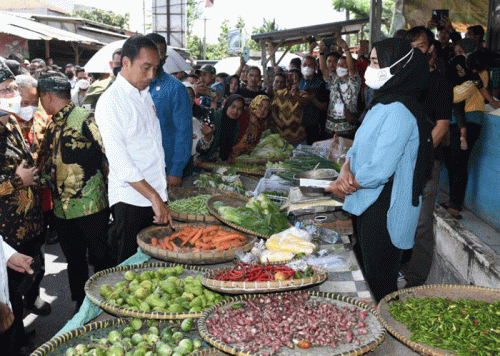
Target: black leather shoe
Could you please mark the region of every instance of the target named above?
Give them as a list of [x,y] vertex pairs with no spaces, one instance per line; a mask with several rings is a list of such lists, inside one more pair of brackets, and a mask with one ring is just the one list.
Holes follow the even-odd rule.
[[43,300],[39,297],[37,297],[37,298],[33,304],[34,305],[25,305],[25,308],[31,312],[32,313],[37,315],[44,316],[49,315],[51,312],[51,305],[47,302]]

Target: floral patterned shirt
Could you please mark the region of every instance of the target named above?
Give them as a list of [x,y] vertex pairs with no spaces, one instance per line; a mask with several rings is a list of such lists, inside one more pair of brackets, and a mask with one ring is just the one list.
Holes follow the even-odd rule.
[[8,244],[21,252],[23,251],[23,246],[39,235],[41,229],[43,220],[41,200],[41,187],[37,185],[25,187],[20,176],[16,174],[16,170],[23,160],[26,162],[26,167],[34,167],[34,160],[29,148],[22,136],[21,130],[15,117],[11,116],[8,121],[7,125],[0,133],[0,233]]
[[99,212],[108,206],[107,191],[104,174],[105,154],[100,134],[93,113],[69,103],[55,115],[49,125],[41,150],[41,155],[39,163],[43,172],[52,172],[54,211],[56,217],[64,219],[71,219],[89,215]]
[[343,81],[337,76],[331,76],[329,84],[330,90],[330,100],[328,108],[328,113],[326,125],[326,130],[329,135],[335,133],[340,134],[354,131],[356,127],[348,122],[344,114],[345,107],[352,113],[357,113],[357,101],[361,86],[361,77],[357,73],[353,76],[348,76],[347,80]]

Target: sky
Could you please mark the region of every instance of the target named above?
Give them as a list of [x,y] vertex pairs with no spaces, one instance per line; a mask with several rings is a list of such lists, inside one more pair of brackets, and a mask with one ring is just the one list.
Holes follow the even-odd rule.
[[[212,8],[205,8],[202,17],[207,17],[207,43],[216,43],[220,30],[220,25],[225,19],[229,20],[229,27],[233,29],[240,14],[245,21],[246,31],[251,34],[253,27],[262,27],[264,17],[267,20],[275,19],[278,27],[282,29],[286,29],[321,24],[344,20],[346,15],[333,11],[332,0],[308,0],[311,6],[307,6],[308,2],[296,0],[215,0]],[[44,0],[60,7],[67,7],[69,3],[82,3],[88,6],[93,6],[123,14],[127,12],[131,14],[130,26],[133,31],[143,32],[143,3],[147,4],[146,9],[151,10],[151,0]],[[203,38],[204,30],[203,25],[204,21],[200,19],[194,23],[193,33]],[[205,4],[204,0],[199,1]]]

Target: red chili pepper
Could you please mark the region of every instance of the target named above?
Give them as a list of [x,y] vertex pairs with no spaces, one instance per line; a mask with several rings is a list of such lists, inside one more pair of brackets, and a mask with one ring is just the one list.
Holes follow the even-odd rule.
[[474,320],[474,323],[477,325],[480,323],[476,320]]

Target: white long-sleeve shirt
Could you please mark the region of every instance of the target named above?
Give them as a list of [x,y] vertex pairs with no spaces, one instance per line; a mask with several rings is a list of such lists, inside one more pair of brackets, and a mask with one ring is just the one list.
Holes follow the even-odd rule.
[[11,308],[11,305],[9,299],[9,292],[7,270],[7,262],[17,251],[14,249],[4,241],[2,236],[0,234],[0,243],[1,247],[0,250],[0,302],[6,304]]
[[153,187],[163,200],[167,201],[167,185],[164,154],[160,126],[148,88],[140,91],[129,83],[120,73],[114,82],[101,96],[96,106],[95,117],[101,134],[109,165],[108,189],[109,193],[109,205],[112,206],[118,202],[122,202],[136,206],[151,206],[151,202],[129,184],[143,179]]

